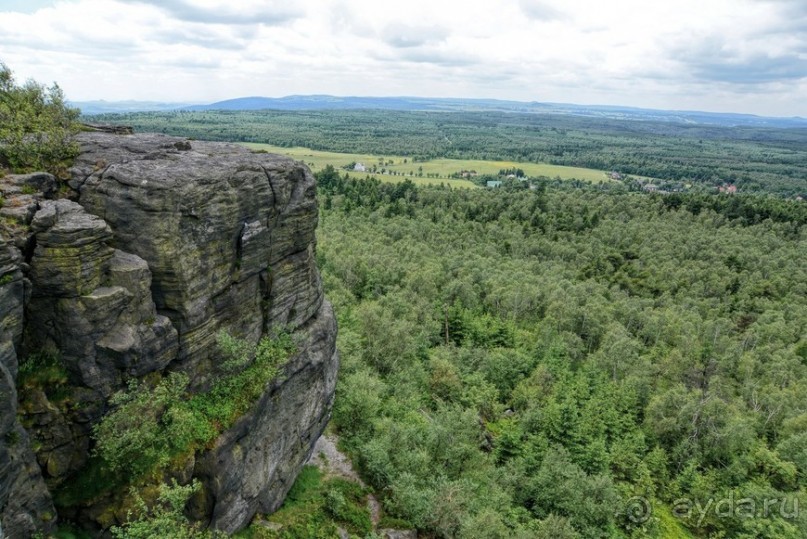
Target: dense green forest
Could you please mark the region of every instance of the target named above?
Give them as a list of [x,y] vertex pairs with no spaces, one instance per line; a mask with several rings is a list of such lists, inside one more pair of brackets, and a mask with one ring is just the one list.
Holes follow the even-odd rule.
[[[581,166],[708,186],[734,183],[741,193],[733,196],[683,192],[648,194],[625,184],[506,179],[500,188],[465,190],[351,178],[329,166],[317,174],[320,203],[317,256],[326,290],[338,316],[342,364],[331,425],[368,487],[304,468],[280,512],[283,528],[267,526],[263,514],[237,538],[334,538],[338,525],[358,537],[374,537],[365,498],[371,491],[382,504],[384,522],[431,538],[656,539],[803,539],[807,531],[807,204],[782,198],[806,193],[807,131],[795,129],[737,128],[506,113],[354,111],[146,113],[95,117],[94,121],[126,122],[137,128],[214,140],[247,141],[339,151],[405,155],[419,161],[440,157],[499,159]],[[221,335],[222,371],[207,392],[189,398],[182,375],[170,375],[154,386],[133,383],[113,400],[117,409],[95,427],[91,474],[56,491],[56,502],[62,509],[167,469],[177,455],[205,446],[244,413],[294,350],[294,340],[282,333],[255,346]],[[46,168],[62,174],[79,149],[71,141],[77,112],[65,106],[59,86],[17,85],[7,68],[0,66],[0,167],[17,170]],[[153,493],[157,504],[131,494],[139,517],[110,533],[119,539],[220,536],[188,521],[183,509],[200,485],[167,484]],[[53,358],[33,356],[20,368],[19,385],[38,384],[60,392],[68,376]],[[64,527],[57,537],[83,536]]]
[[551,538],[660,537],[804,538],[807,534],[807,482],[807,247],[803,204],[750,197],[658,196],[590,188],[463,190],[347,179],[330,168],[319,174],[322,205],[318,255],[328,294],[340,319],[339,345],[343,359],[333,421],[344,446],[381,500],[386,513],[437,537],[540,537]]
[[[342,365],[331,426],[369,487],[327,479],[306,467],[274,522],[284,523],[279,531],[253,524],[241,537],[325,538],[334,536],[337,525],[360,537],[372,537],[364,500],[369,490],[381,501],[384,521],[435,538],[773,538],[798,539],[807,536],[807,293],[807,204],[786,198],[805,192],[807,133],[797,130],[688,126],[657,122],[626,122],[518,114],[348,111],[286,112],[146,113],[93,119],[130,123],[137,129],[215,140],[251,141],[336,151],[406,155],[418,161],[439,157],[509,159],[598,168],[699,186],[737,185],[741,193],[731,196],[681,192],[651,195],[621,182],[602,183],[506,180],[499,189],[460,190],[351,178],[329,166],[317,174],[321,207],[317,254],[327,294],[337,310]],[[164,510],[115,533],[121,537],[149,537],[162,520],[192,536],[181,507],[195,486],[165,488]],[[125,454],[112,441],[125,439],[112,420],[96,433],[128,468],[163,455]],[[204,426],[212,409],[202,406],[198,424]],[[207,439],[201,430],[192,443]]]
[[548,115],[496,112],[433,112],[354,110],[341,111],[187,111],[97,115],[91,121],[131,124],[138,131],[160,132],[209,140],[267,143],[286,147],[299,146],[319,150],[410,156],[420,161],[440,157],[463,159],[508,160],[585,167],[678,182],[682,186],[693,184],[719,185],[732,182],[742,191],[763,191],[785,196],[807,195],[807,130],[751,127],[723,127],[669,122],[582,118],[568,115]]

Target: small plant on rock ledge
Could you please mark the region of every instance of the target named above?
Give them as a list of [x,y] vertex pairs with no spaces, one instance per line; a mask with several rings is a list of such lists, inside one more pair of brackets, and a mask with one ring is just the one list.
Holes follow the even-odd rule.
[[213,539],[226,537],[223,533],[202,529],[201,526],[190,523],[183,513],[184,508],[188,501],[200,488],[200,484],[195,481],[188,485],[182,486],[175,483],[171,485],[164,484],[160,486],[157,502],[151,509],[137,492],[133,492],[137,511],[137,517],[130,511],[128,515],[128,521],[123,527],[111,527],[112,536],[116,539],[148,539],[162,537],[176,539]]
[[189,381],[184,373],[172,373],[154,385],[132,381],[127,391],[118,393],[110,400],[115,409],[93,429],[97,443],[95,452],[104,467],[120,476],[136,479],[152,472],[166,469],[171,463],[192,451],[203,449],[245,414],[262,395],[267,384],[280,377],[280,366],[296,351],[290,336],[284,334],[274,339],[264,338],[256,346],[228,336],[218,338],[224,358],[225,372],[207,392],[189,395],[185,392]]

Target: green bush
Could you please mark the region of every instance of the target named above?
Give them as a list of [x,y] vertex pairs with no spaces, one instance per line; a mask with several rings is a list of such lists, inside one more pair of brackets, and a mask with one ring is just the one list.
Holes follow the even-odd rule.
[[267,384],[279,376],[280,366],[295,350],[289,335],[282,335],[275,339],[263,338],[256,347],[228,336],[220,336],[219,340],[224,358],[225,372],[208,392],[187,396],[188,376],[181,373],[172,373],[152,387],[145,383],[131,382],[127,391],[116,394],[110,401],[114,408],[95,428],[96,453],[110,470],[135,478],[155,469],[163,469],[175,458],[190,451],[202,448],[228,428],[260,398]]
[[163,380],[154,388],[132,381],[127,392],[118,393],[111,400],[111,404],[118,407],[100,422],[95,429],[95,434],[98,441],[97,452],[113,471],[126,471],[135,475],[139,475],[152,469],[155,465],[160,466],[167,464],[172,455],[176,437],[166,435],[168,430],[175,422],[166,419],[173,415],[166,412],[180,402],[188,381],[187,375],[175,373]]
[[242,538],[291,539],[328,539],[338,536],[338,528],[342,528],[355,537],[371,537],[372,524],[367,503],[367,490],[357,483],[341,478],[325,478],[317,467],[306,464],[301,471],[286,498],[282,507],[268,518],[269,522],[283,526],[280,530],[270,530],[257,522],[236,537]]
[[[16,388],[35,387],[43,389],[50,398],[56,390],[68,383],[68,373],[61,360],[58,351],[43,349],[31,353],[20,362]],[[6,284],[2,282],[6,276],[0,279],[0,284]]]
[[335,478],[330,480],[324,495],[324,508],[327,514],[336,521],[343,523],[352,531],[364,535],[370,532],[372,528],[372,523],[366,503],[366,491],[357,483],[339,478]]
[[138,518],[133,518],[131,511],[128,516],[129,522],[122,527],[111,527],[112,536],[116,539],[151,539],[159,537],[178,539],[210,539],[226,537],[221,533],[202,529],[199,525],[194,525],[190,523],[183,513],[184,508],[191,496],[199,490],[200,484],[194,480],[193,484],[182,486],[175,483],[171,485],[161,485],[157,503],[150,511],[145,502],[139,495],[135,495]]
[[10,69],[0,61],[0,164],[19,172],[38,170],[45,170],[59,175],[78,153],[79,147],[71,138],[78,131],[79,125],[77,121],[80,111],[67,105],[61,88],[55,83],[49,88],[30,80],[21,86],[17,84]]

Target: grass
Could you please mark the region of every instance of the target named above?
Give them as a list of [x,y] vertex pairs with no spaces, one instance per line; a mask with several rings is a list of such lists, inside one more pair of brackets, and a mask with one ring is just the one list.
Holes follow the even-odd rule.
[[[324,478],[321,471],[315,466],[305,465],[288,494],[282,508],[264,520],[260,518],[256,519],[248,529],[236,535],[236,539],[316,539],[337,537],[337,526],[346,529],[349,533],[363,537],[370,533],[372,525],[367,504],[367,490],[357,483],[340,478]],[[273,530],[265,524],[281,526],[279,530]]]
[[565,180],[577,179],[597,183],[608,181],[605,172],[592,169],[545,164],[531,163],[519,163],[511,161],[492,161],[470,160],[437,159],[415,164],[423,167],[423,173],[449,174],[463,170],[474,170],[479,174],[491,174],[496,175],[502,169],[522,168],[527,176],[545,176],[550,178],[559,177]]
[[34,386],[41,387],[46,387],[56,385],[64,385],[67,381],[68,375],[57,353],[51,351],[41,350],[29,354],[21,363],[19,369],[19,374],[17,382],[18,387]]
[[659,537],[662,539],[694,539],[694,537],[672,513],[668,506],[660,504],[655,504],[654,510],[658,519]]
[[[565,180],[576,179],[596,183],[610,181],[605,171],[585,168],[533,163],[523,163],[507,161],[460,160],[454,159],[435,159],[424,162],[413,162],[408,158],[400,156],[382,156],[366,154],[326,152],[299,147],[288,148],[258,143],[244,143],[248,148],[285,155],[304,162],[315,172],[330,164],[337,168],[357,162],[369,167],[376,165],[379,171],[383,168],[405,174],[405,176],[392,176],[378,172],[373,174],[383,181],[399,182],[407,178],[418,184],[432,184],[447,183],[452,186],[472,188],[476,185],[467,180],[449,179],[449,175],[471,169],[479,174],[495,174],[504,169],[521,168],[529,177],[545,176],[551,178],[559,177]],[[424,175],[437,175],[436,179],[407,175],[412,172],[417,175],[421,170]],[[364,174],[357,171],[357,175]]]

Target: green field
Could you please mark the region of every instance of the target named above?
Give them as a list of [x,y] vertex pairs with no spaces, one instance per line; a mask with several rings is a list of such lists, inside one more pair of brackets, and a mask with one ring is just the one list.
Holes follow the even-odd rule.
[[[317,165],[321,162],[378,164],[379,156],[393,161],[392,170],[397,174],[418,174],[417,166],[423,166],[423,179],[447,177],[464,169],[496,174],[501,168],[522,168],[527,175],[600,182],[607,180],[602,171],[614,171],[641,182],[651,177],[659,189],[674,191],[715,191],[726,182],[735,185],[742,193],[763,192],[790,198],[804,195],[804,179],[807,175],[807,130],[763,127],[736,129],[724,126],[682,124],[664,121],[641,121],[489,111],[454,111],[330,110],[298,111],[261,110],[257,111],[192,111],[144,112],[93,116],[93,122],[129,125],[137,132],[155,132],[204,140],[278,145],[265,147]],[[414,167],[410,160],[414,157],[420,162]],[[381,179],[395,176],[375,174]]]
[[[565,180],[577,179],[595,183],[610,181],[604,171],[586,168],[508,161],[463,160],[439,158],[423,162],[413,162],[409,159],[401,156],[382,156],[366,154],[327,152],[298,147],[289,148],[257,143],[244,143],[248,148],[286,155],[304,162],[315,172],[330,164],[337,168],[353,163],[362,163],[369,169],[375,164],[378,171],[372,174],[386,181],[402,181],[407,178],[418,184],[436,184],[450,182],[450,185],[461,187],[477,187],[468,180],[449,179],[449,175],[463,171],[474,171],[479,174],[496,174],[503,169],[520,168],[529,176],[559,177]],[[404,176],[393,176],[379,172],[383,168],[388,171],[394,171]],[[436,178],[418,177],[421,172],[425,175],[436,175]]]

